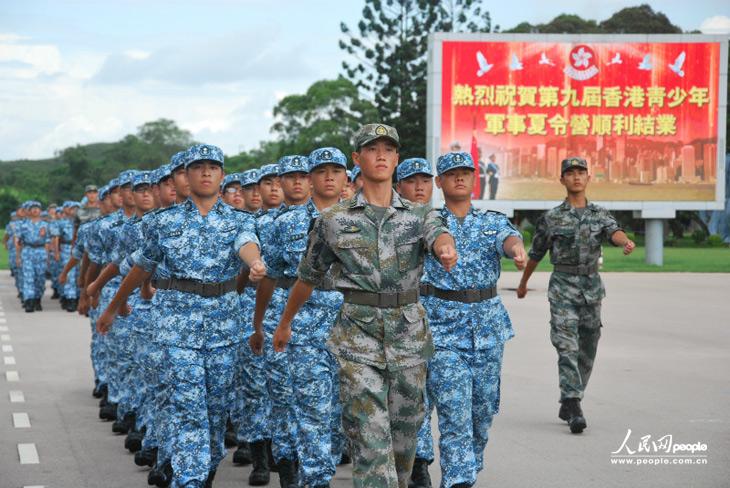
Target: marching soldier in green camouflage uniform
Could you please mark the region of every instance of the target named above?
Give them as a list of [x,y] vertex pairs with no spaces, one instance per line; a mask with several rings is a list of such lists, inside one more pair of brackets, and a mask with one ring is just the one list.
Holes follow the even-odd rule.
[[323,211],[310,233],[307,251],[298,269],[298,280],[292,289],[274,341],[275,350],[284,350],[291,334],[290,322],[316,286],[321,286],[326,275],[344,295],[344,303],[327,345],[339,362],[343,423],[352,447],[354,486],[358,488],[406,488],[415,456],[416,436],[424,416],[424,396],[427,361],[434,351],[424,309],[419,302],[419,284],[426,252],[433,252],[448,271],[456,264],[457,258],[454,242],[438,213],[427,206],[415,204],[400,197],[392,188],[392,176],[398,161],[399,138],[395,129],[382,124],[367,124],[356,133],[353,160],[362,169],[363,189],[353,197]]
[[549,283],[548,295],[551,311],[551,341],[558,353],[559,382],[561,406],[558,417],[568,422],[572,433],[581,433],[587,426],[580,404],[592,370],[602,326],[600,315],[601,301],[606,294],[598,272],[598,262],[601,252],[601,243],[607,240],[616,246],[622,246],[626,255],[632,252],[635,245],[620,228],[611,214],[605,209],[587,201],[585,191],[590,178],[586,161],[581,158],[574,157],[562,161],[560,182],[567,188],[567,198],[562,204],[546,212],[538,221],[527,264],[517,291],[518,298],[523,298],[527,292],[527,283],[532,273],[549,249],[554,268]]

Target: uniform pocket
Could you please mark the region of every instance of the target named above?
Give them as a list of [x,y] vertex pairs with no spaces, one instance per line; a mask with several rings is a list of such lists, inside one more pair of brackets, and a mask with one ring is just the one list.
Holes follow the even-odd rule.
[[416,236],[408,236],[396,242],[396,251],[399,269],[399,271],[404,272],[414,269],[419,265],[419,259],[422,255],[420,251],[420,237]]

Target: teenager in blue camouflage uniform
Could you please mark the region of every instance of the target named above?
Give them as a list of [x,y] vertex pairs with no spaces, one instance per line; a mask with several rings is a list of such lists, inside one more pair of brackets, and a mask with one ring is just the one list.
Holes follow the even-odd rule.
[[192,197],[183,203],[155,213],[142,251],[134,255],[135,264],[96,326],[104,333],[112,324],[115,316],[132,291],[152,276],[155,269],[169,279],[157,279],[153,302],[155,330],[153,340],[164,352],[162,362],[167,365],[163,381],[170,394],[170,432],[174,434],[172,461],[174,487],[201,487],[211,485],[218,465],[226,454],[223,439],[228,411],[229,393],[237,367],[239,344],[245,340],[240,325],[242,319],[236,288],[236,279],[243,260],[251,269],[251,276],[255,281],[265,274],[265,266],[261,260],[252,216],[224,204],[219,197],[219,188],[223,175],[223,152],[215,146],[203,144],[190,147],[185,165]]
[[[286,488],[297,485],[296,450],[296,423],[293,417],[293,394],[289,360],[286,353],[275,354],[273,348],[273,335],[284,307],[291,285],[296,278],[294,270],[287,270],[276,277],[268,276],[258,285],[254,318],[254,332],[250,338],[251,349],[257,354],[264,354],[269,392],[272,404],[271,416],[272,422],[272,453],[277,464],[281,485]],[[279,212],[274,221],[273,228],[260,236],[264,241],[263,245],[264,257],[267,263],[279,261],[278,255],[283,251],[281,237],[276,230],[277,226],[276,222],[290,205],[304,205],[309,198],[308,161],[306,156],[292,155],[281,158],[278,163],[278,172],[286,204]],[[259,219],[259,229],[262,223]]]
[[49,223],[41,219],[41,204],[36,201],[30,201],[26,206],[29,216],[18,228],[15,235],[16,241],[16,262],[22,271],[22,284],[21,293],[25,311],[30,312],[42,310],[41,301],[45,287],[47,264],[46,246],[51,238]]
[[[276,328],[273,340],[275,345],[283,339],[289,344],[288,354],[291,370],[297,373],[292,375],[294,398],[293,412],[297,427],[297,447],[300,486],[328,487],[343,453],[345,442],[341,419],[342,411],[339,395],[338,366],[336,359],[326,347],[326,341],[343,302],[342,294],[334,289],[332,281],[328,279],[321,288],[315,289],[290,325]],[[306,249],[309,230],[320,215],[320,211],[338,203],[340,193],[346,182],[347,157],[337,148],[319,148],[309,155],[309,174],[313,197],[303,205],[290,206],[276,218],[274,232],[281,241],[280,250],[269,263],[269,275],[274,278],[294,276]]]
[[[422,204],[430,204],[433,192],[433,175],[430,162],[422,158],[410,158],[401,162],[396,169],[396,189],[401,196],[412,202]],[[433,408],[426,394],[425,401],[425,417],[422,425],[419,430],[414,464],[408,488],[431,488],[431,482],[427,467],[434,461],[433,442],[431,427],[431,415]]]
[[557,350],[561,407],[558,414],[559,418],[567,422],[572,433],[579,434],[588,426],[580,404],[593,367],[602,325],[600,314],[601,302],[606,293],[598,271],[598,263],[601,253],[601,244],[606,241],[624,248],[624,254],[628,255],[634,250],[634,244],[621,229],[612,215],[605,209],[587,200],[586,189],[590,180],[587,161],[576,156],[562,161],[560,182],[566,187],[567,197],[562,204],[544,213],[537,223],[528,262],[517,291],[518,298],[525,298],[529,277],[549,249],[554,270],[550,278],[548,293],[551,315],[551,342]]
[[[59,231],[58,242],[60,258],[60,262],[62,267],[71,260],[71,253],[74,240],[74,224],[75,214],[80,205],[78,202],[70,201],[65,201],[60,209],[62,216],[58,221],[58,227]],[[63,284],[60,280],[61,270],[58,275],[60,295],[60,302],[63,309],[70,312],[75,311],[78,304],[78,289],[77,285],[78,277],[78,267],[74,266],[69,270],[66,281]]]
[[477,475],[483,468],[483,453],[488,440],[488,431],[499,409],[501,368],[504,343],[514,335],[508,314],[495,288],[501,271],[500,258],[513,258],[518,269],[524,269],[526,255],[521,236],[503,213],[479,211],[471,205],[471,194],[476,176],[471,155],[463,152],[452,152],[438,159],[436,184],[444,192],[445,206],[440,212],[455,239],[461,262],[448,274],[434,258],[426,257],[422,298],[434,339],[435,353],[429,364],[428,375],[428,394],[437,412],[440,432],[439,449],[443,488],[466,488],[476,483]]
[[[356,133],[353,159],[362,169],[363,188],[355,197],[322,211],[309,235],[307,251],[298,268],[298,279],[291,291],[280,325],[283,329],[289,325],[317,286],[322,286],[331,269],[335,287],[343,293],[344,303],[326,345],[338,358],[341,401],[343,405],[343,425],[348,436],[353,458],[353,482],[355,487],[406,488],[413,466],[417,432],[423,421],[426,363],[432,352],[431,336],[425,320],[425,312],[418,302],[418,289],[424,255],[429,252],[437,254],[448,269],[458,260],[453,239],[442,225],[442,220],[430,207],[417,205],[403,199],[392,190],[392,179],[398,160],[399,139],[396,130],[383,124],[367,124]],[[285,337],[274,345],[278,351],[287,345]]]
[[16,256],[15,235],[19,220],[18,213],[19,209],[11,213],[11,220],[6,224],[5,231],[3,238],[3,242],[8,252],[8,264],[17,289],[19,294],[18,280],[19,270],[16,261]]
[[47,274],[50,278],[53,292],[51,299],[60,299],[60,285],[58,281],[58,277],[63,267],[60,254],[60,220],[62,217],[62,209],[55,204],[48,204],[47,211],[43,214],[47,215],[46,219],[49,224],[49,229],[51,237],[47,248],[48,260],[48,267]]

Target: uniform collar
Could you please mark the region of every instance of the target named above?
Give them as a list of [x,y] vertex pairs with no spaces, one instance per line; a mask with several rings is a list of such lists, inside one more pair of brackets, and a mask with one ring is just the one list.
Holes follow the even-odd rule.
[[[224,203],[220,197],[219,197],[213,207],[211,208],[211,212],[215,211],[222,214],[230,207]],[[195,211],[199,213],[199,210],[190,197],[188,197],[185,202],[180,205],[183,205],[186,211]]]
[[[356,194],[351,200],[350,204],[350,208],[363,208],[368,205],[372,205],[365,199],[362,189],[356,193]],[[401,198],[399,194],[393,189],[392,192],[390,207],[404,209],[410,208],[410,206],[405,199]]]

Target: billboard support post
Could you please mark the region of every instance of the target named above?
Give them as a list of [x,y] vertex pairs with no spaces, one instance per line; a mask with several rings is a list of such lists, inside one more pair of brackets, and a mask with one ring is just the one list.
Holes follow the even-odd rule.
[[663,219],[650,218],[645,221],[645,247],[646,251],[645,262],[650,265],[663,266],[664,223]]

